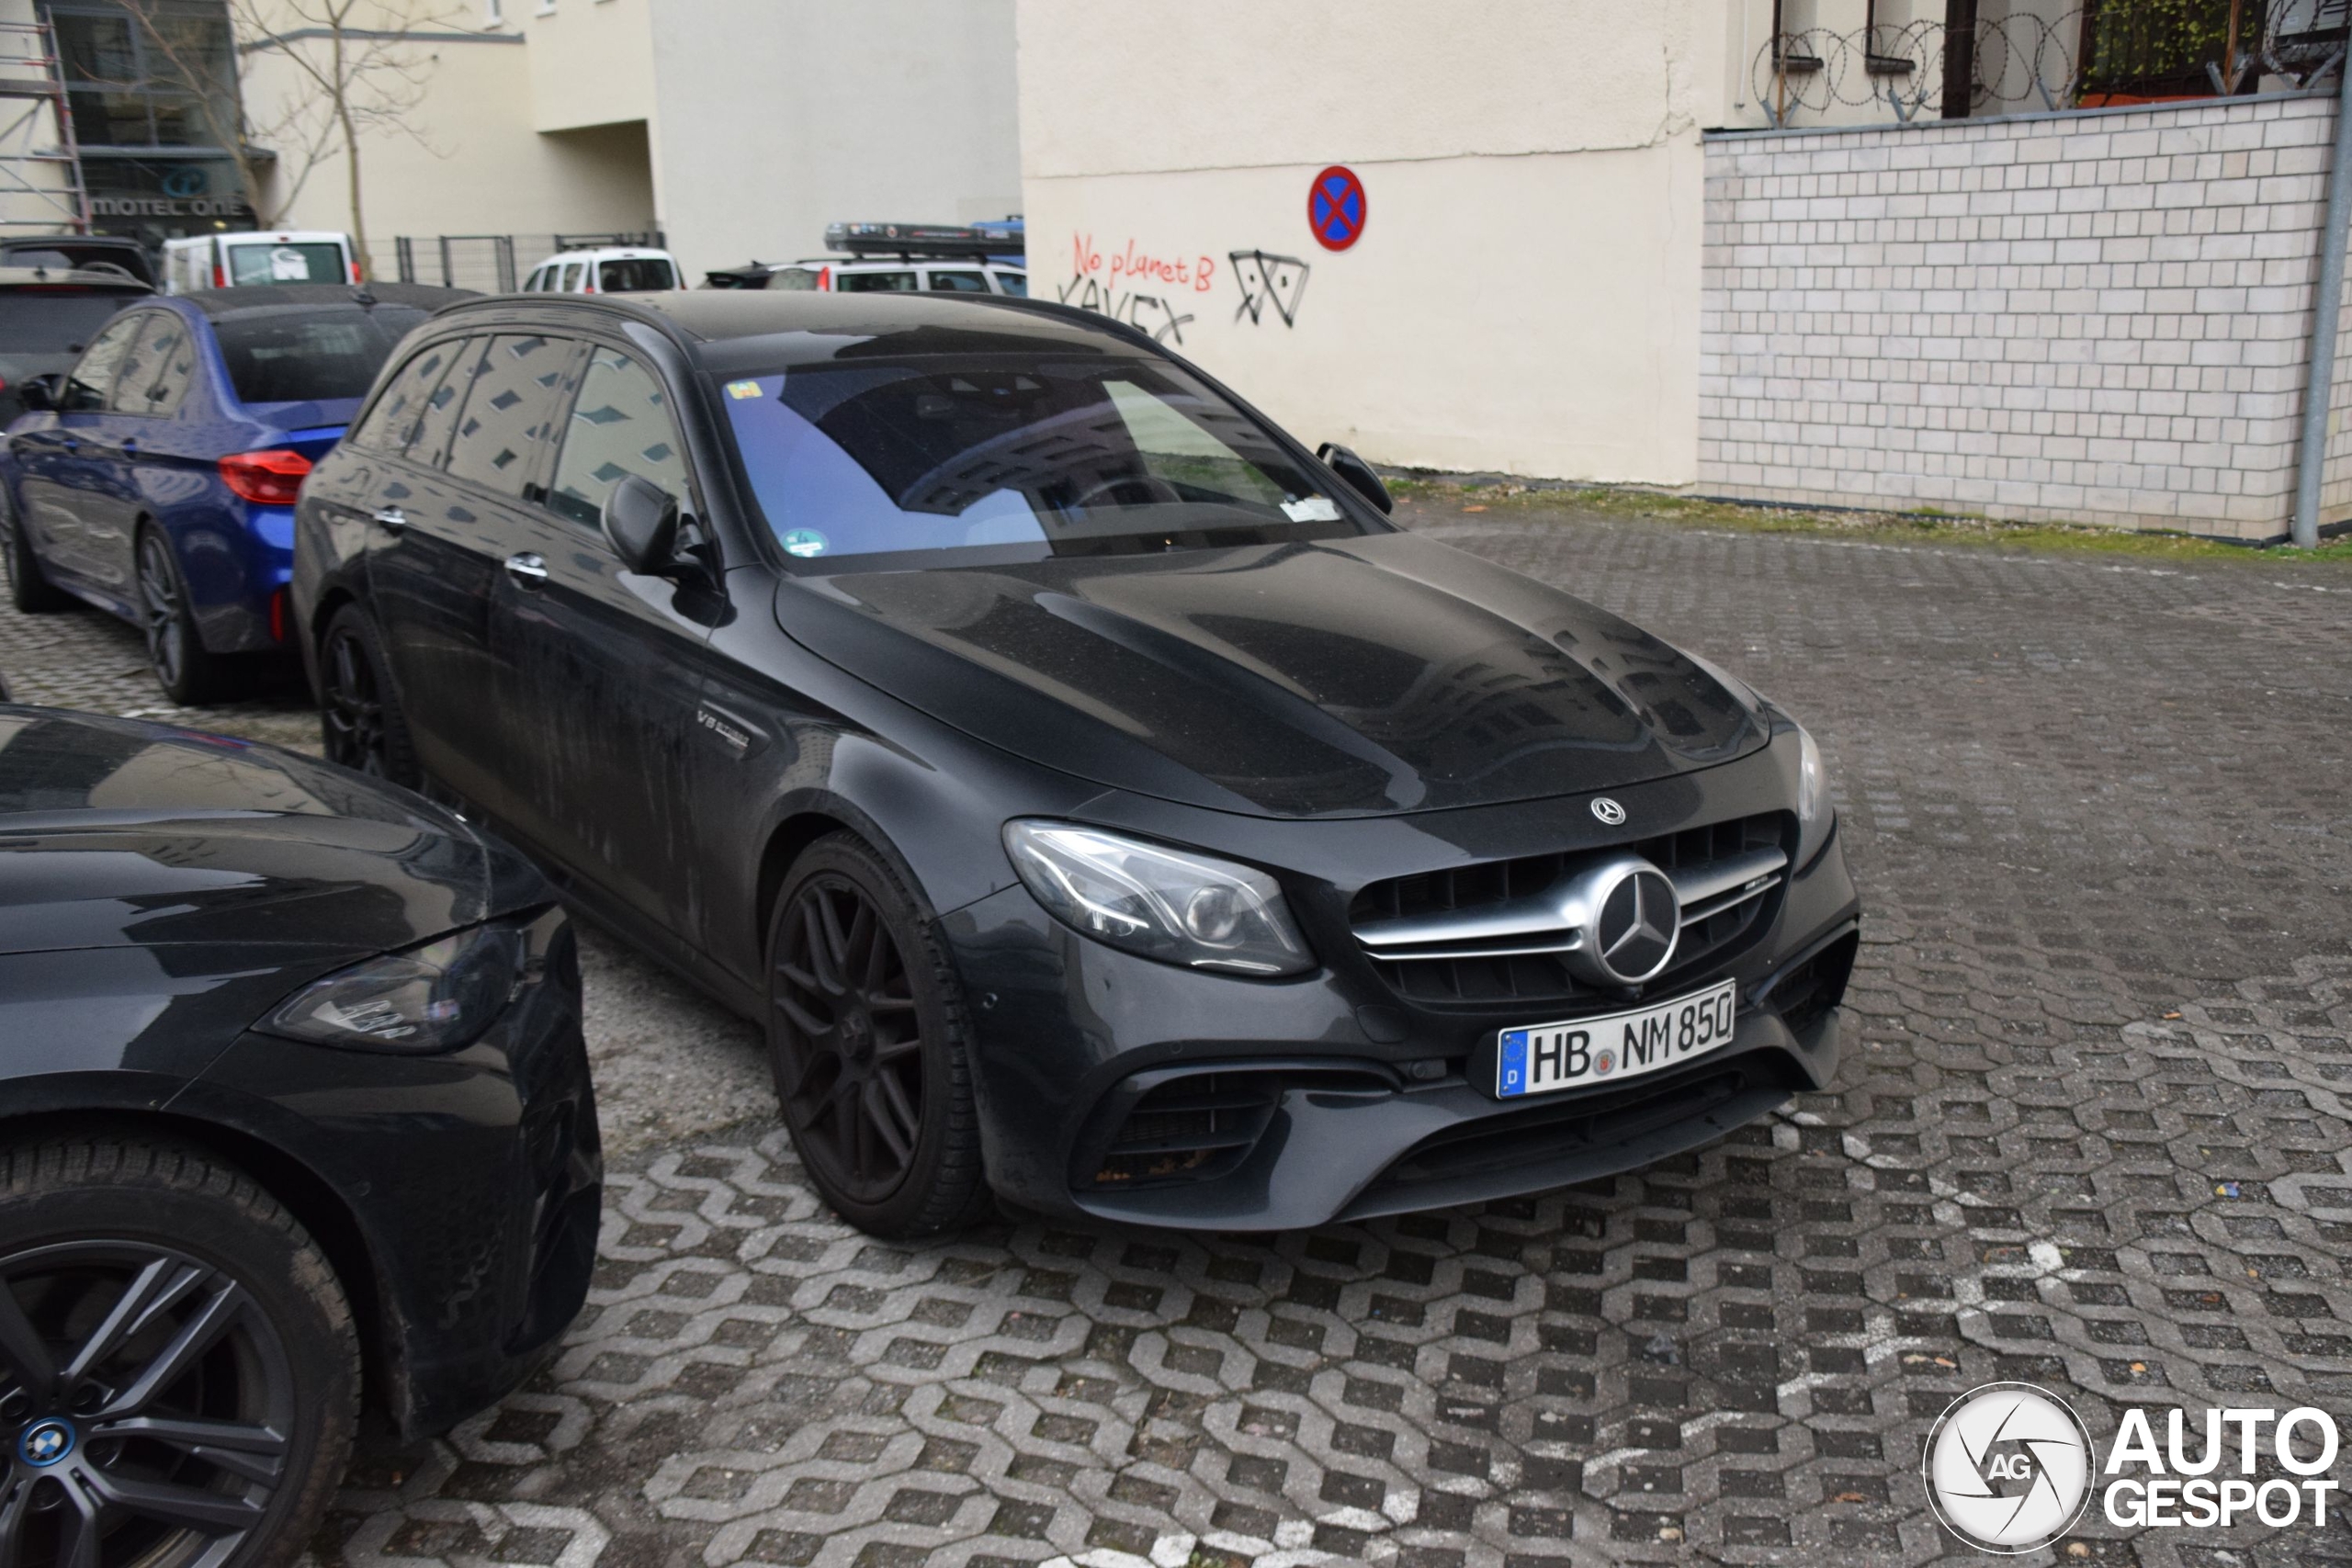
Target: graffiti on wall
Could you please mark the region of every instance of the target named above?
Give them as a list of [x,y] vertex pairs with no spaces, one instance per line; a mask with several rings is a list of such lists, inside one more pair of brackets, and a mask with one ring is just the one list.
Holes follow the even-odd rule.
[[1286,327],[1294,326],[1310,268],[1301,258],[1253,250],[1230,252],[1228,259],[1243,299],[1234,316],[1237,323],[1246,316],[1253,324],[1260,323],[1270,307]]
[[1182,327],[1196,320],[1193,314],[1180,313],[1167,297],[1131,292],[1117,292],[1091,278],[1078,277],[1056,289],[1060,302],[1100,313],[1143,331],[1156,342],[1182,345]]
[[[1157,342],[1182,344],[1182,328],[1196,319],[1180,309],[1184,293],[1209,293],[1217,269],[1214,257],[1204,254],[1183,256],[1152,254],[1131,237],[1121,249],[1106,253],[1095,245],[1091,234],[1073,234],[1073,278],[1057,290],[1060,301],[1114,318],[1148,333]],[[1133,287],[1140,282],[1156,286],[1148,290]]]
[[1184,328],[1197,319],[1183,310],[1188,296],[1211,293],[1220,270],[1229,269],[1242,296],[1233,321],[1261,324],[1270,313],[1286,327],[1294,326],[1310,266],[1301,258],[1258,250],[1229,252],[1226,269],[1207,254],[1186,256],[1153,254],[1130,238],[1122,248],[1105,253],[1088,234],[1073,234],[1073,276],[1056,288],[1059,301],[1121,321],[1162,343],[1182,346]]

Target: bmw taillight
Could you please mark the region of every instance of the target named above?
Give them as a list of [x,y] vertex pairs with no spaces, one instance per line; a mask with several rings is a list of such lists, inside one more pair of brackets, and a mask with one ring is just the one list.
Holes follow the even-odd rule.
[[288,506],[296,502],[303,478],[312,469],[310,458],[290,449],[267,449],[225,456],[218,461],[222,480],[238,497],[256,504]]

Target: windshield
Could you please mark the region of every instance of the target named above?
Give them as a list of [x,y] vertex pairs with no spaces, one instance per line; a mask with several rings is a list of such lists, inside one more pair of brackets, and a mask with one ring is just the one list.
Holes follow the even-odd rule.
[[1269,432],[1173,365],[1148,359],[991,355],[822,363],[775,374],[723,378],[719,389],[743,466],[766,520],[787,553],[819,570],[835,558],[856,557],[861,569],[894,564],[876,558],[967,551],[957,559],[1011,561],[1060,555],[1128,553],[1338,536],[1363,532],[1367,515],[1354,502],[1331,494],[1319,472],[1293,459]]
[[598,265],[598,288],[607,293],[668,290],[675,287],[675,277],[670,261],[659,258],[632,258],[603,261]]
[[14,355],[61,355],[79,352],[106,322],[122,308],[150,296],[127,289],[119,291],[83,291],[65,288],[36,287],[28,288],[0,290],[0,353]]
[[304,243],[278,244],[245,244],[226,246],[230,285],[240,287],[306,282],[333,284],[345,282],[341,247],[334,243]]
[[236,396],[246,404],[357,399],[367,392],[381,365],[401,339],[427,318],[426,310],[383,303],[371,308],[351,305],[257,308],[220,318],[213,323]]

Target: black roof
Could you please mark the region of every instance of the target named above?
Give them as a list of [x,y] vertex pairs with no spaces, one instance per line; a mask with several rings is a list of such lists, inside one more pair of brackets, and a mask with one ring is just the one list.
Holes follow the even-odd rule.
[[1156,351],[1148,337],[1108,318],[1046,301],[1001,297],[718,289],[670,291],[624,296],[514,295],[484,299],[458,309],[460,316],[481,310],[571,313],[617,315],[649,321],[701,348],[701,357],[716,370],[756,364],[775,367],[867,356],[1001,351],[1017,347],[1081,353]]
[[213,319],[260,309],[356,304],[362,292],[372,297],[374,302],[404,306],[428,311],[481,296],[474,290],[391,282],[376,282],[361,286],[314,283],[263,285],[197,291],[182,297]]

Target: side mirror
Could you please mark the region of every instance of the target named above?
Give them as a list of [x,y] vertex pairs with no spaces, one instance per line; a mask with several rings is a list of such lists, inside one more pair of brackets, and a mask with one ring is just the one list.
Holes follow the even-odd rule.
[[1384,514],[1392,513],[1394,502],[1382,479],[1368,463],[1348,447],[1326,442],[1317,448],[1317,457]]
[[673,564],[680,522],[679,500],[641,475],[628,474],[614,484],[602,504],[601,529],[627,570],[639,575],[660,575]]
[[51,411],[56,408],[60,372],[51,372],[26,378],[16,387],[22,408],[30,411]]

